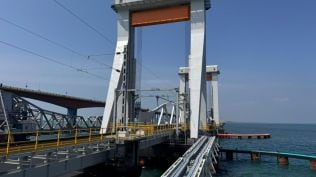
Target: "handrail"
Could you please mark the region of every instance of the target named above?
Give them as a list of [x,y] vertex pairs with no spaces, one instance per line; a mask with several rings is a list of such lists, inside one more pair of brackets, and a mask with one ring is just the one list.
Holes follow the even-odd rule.
[[[14,132],[2,133],[1,135],[7,137],[7,143],[0,143],[0,156],[8,156],[14,154],[29,152],[35,152],[48,149],[66,147],[64,146],[69,146],[85,144],[89,144],[97,142],[103,142],[109,140],[121,139],[134,140],[138,138],[142,138],[152,136],[156,134],[170,133],[175,130],[176,126],[175,124],[156,125],[152,124],[143,124],[139,123],[134,125],[130,124],[126,126],[117,125],[115,133],[102,134],[98,133],[103,131],[103,128],[71,129],[45,130],[39,130],[27,132]],[[33,140],[23,141],[14,141],[13,137],[22,135],[29,136]],[[123,128],[128,131],[128,137],[122,137],[114,136],[119,130]],[[47,135],[51,137],[47,139]]]

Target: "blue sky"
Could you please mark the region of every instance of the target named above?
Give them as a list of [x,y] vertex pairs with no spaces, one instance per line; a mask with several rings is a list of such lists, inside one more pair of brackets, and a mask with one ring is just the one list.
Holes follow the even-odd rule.
[[[312,0],[297,1],[291,0],[212,0],[212,9],[207,12],[207,64],[218,64],[221,70],[220,83],[220,108],[221,118],[225,120],[248,122],[316,123],[316,77],[316,33],[315,12],[316,1]],[[100,56],[95,56],[91,59],[110,65],[112,64],[116,34],[116,16],[110,7],[112,1],[106,0],[58,0],[69,8],[112,41],[108,42],[57,5],[53,0],[30,0],[26,1],[18,0],[1,0],[0,17],[15,23],[66,46],[86,56],[90,55],[107,54]],[[0,43],[0,82],[9,85],[23,87],[27,84],[29,88],[49,91],[76,96],[105,100],[108,80],[103,80],[48,61]],[[178,86],[177,67],[186,65],[185,54],[186,45],[187,24],[182,22],[167,25],[144,27],[140,33],[143,39],[142,64],[151,70],[142,68],[142,87],[148,88],[157,87],[169,88]],[[0,40],[35,52],[81,69],[86,69],[90,72],[109,79],[110,73],[109,69],[86,58],[70,52],[39,38],[33,36],[5,22],[0,19]],[[92,110],[100,114],[102,110]]]

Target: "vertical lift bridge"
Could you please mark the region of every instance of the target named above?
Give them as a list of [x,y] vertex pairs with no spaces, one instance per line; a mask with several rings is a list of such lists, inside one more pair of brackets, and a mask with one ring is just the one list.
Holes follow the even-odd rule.
[[210,8],[210,0],[115,0],[113,7],[118,16],[117,29],[117,42],[113,65],[117,70],[112,70],[106,101],[106,104],[103,116],[102,127],[106,132],[111,123],[116,123],[118,119],[125,125],[134,119],[135,76],[136,72],[134,52],[135,36],[135,28],[150,25],[155,25],[183,21],[191,21],[190,48],[190,53],[188,57],[190,70],[189,74],[190,106],[190,138],[198,138],[200,119],[206,119],[207,114],[206,103],[206,81],[205,74],[206,70],[205,27],[206,10]]

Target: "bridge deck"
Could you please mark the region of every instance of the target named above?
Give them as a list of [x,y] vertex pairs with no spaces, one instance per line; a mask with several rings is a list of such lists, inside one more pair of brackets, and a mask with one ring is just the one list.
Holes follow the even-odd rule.
[[[15,154],[27,153],[31,152],[35,152],[43,150],[61,148],[69,146],[84,144],[101,143],[105,141],[131,141],[142,140],[143,144],[148,144],[150,139],[162,138],[174,132],[176,126],[173,124],[156,126],[158,125],[152,125],[134,124],[136,125],[121,126],[117,126],[117,130],[125,128],[128,132],[128,135],[124,137],[119,137],[116,133],[102,134],[98,133],[103,129],[99,128],[79,129],[72,129],[49,131],[45,130],[41,131],[29,132],[17,132],[13,133],[1,134],[8,138],[6,143],[0,143],[0,156],[7,156]],[[13,135],[26,135],[32,138],[32,141],[19,141],[15,142],[11,139]]]
[[[23,132],[19,133],[11,133],[5,134],[8,138],[8,142],[0,144],[0,176],[13,176],[24,177],[43,176],[50,177],[59,176],[63,174],[89,167],[100,163],[104,163],[110,159],[113,159],[117,143],[123,143],[133,141],[139,141],[139,150],[165,141],[175,133],[175,125],[144,125],[134,124],[136,125],[121,126],[117,126],[117,130],[125,129],[128,133],[126,137],[119,137],[118,134],[99,134],[101,129],[79,129],[69,130],[47,131],[25,132],[28,136],[33,136],[33,141],[26,141],[12,142],[10,137],[14,134],[23,134]],[[48,135],[53,137],[49,139],[43,139],[42,136],[46,136]]]
[[101,101],[82,98],[75,97],[71,96],[52,93],[42,91],[23,88],[14,87],[10,86],[0,85],[0,89],[4,91],[10,92],[22,97],[29,98],[57,105],[62,107],[75,109],[80,108],[100,107],[104,107],[105,106],[105,102]]

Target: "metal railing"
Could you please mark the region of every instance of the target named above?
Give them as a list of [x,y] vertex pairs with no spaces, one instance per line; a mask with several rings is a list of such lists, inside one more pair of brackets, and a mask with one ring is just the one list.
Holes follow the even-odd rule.
[[[67,146],[71,146],[76,145],[93,143],[98,142],[102,142],[106,140],[110,140],[114,136],[108,135],[99,134],[100,128],[91,128],[87,129],[80,129],[60,130],[48,131],[22,132],[10,132],[10,131],[6,134],[1,134],[6,137],[7,141],[6,143],[0,143],[0,156],[6,156],[19,153],[34,152],[40,151],[48,149],[61,148]],[[18,136],[28,137],[30,140],[18,141],[14,141],[14,137],[20,137]]]
[[[71,146],[101,142],[118,139],[129,140],[133,140],[167,132],[174,131],[177,125],[173,124],[163,125],[158,125],[138,123],[131,123],[125,126],[120,125],[116,125],[115,131],[109,131],[110,133],[104,134],[100,134],[100,132],[104,132],[102,128],[74,129],[44,130],[40,130],[31,132],[9,132],[1,135],[5,137],[7,141],[0,144],[0,156],[8,156],[21,153],[29,153],[41,151],[49,149],[55,149],[62,148],[67,146]],[[27,140],[19,141],[15,141],[14,139],[21,136],[29,138]],[[118,132],[123,130],[127,132],[126,137],[120,137]]]
[[119,125],[117,126],[117,130],[127,131],[127,135],[126,137],[118,136],[118,133],[116,138],[119,139],[125,139],[132,140],[150,136],[153,136],[157,134],[160,134],[168,132],[173,131],[176,129],[176,124],[172,124],[156,125],[150,124],[136,123],[131,123],[125,126]]
[[[207,124],[203,126],[201,126],[200,125],[199,130],[206,131],[212,131],[217,129],[218,127],[216,125],[212,124]],[[190,130],[190,126],[191,125],[187,124],[183,123],[185,124],[181,124],[178,126],[182,129],[181,130],[185,131]]]

